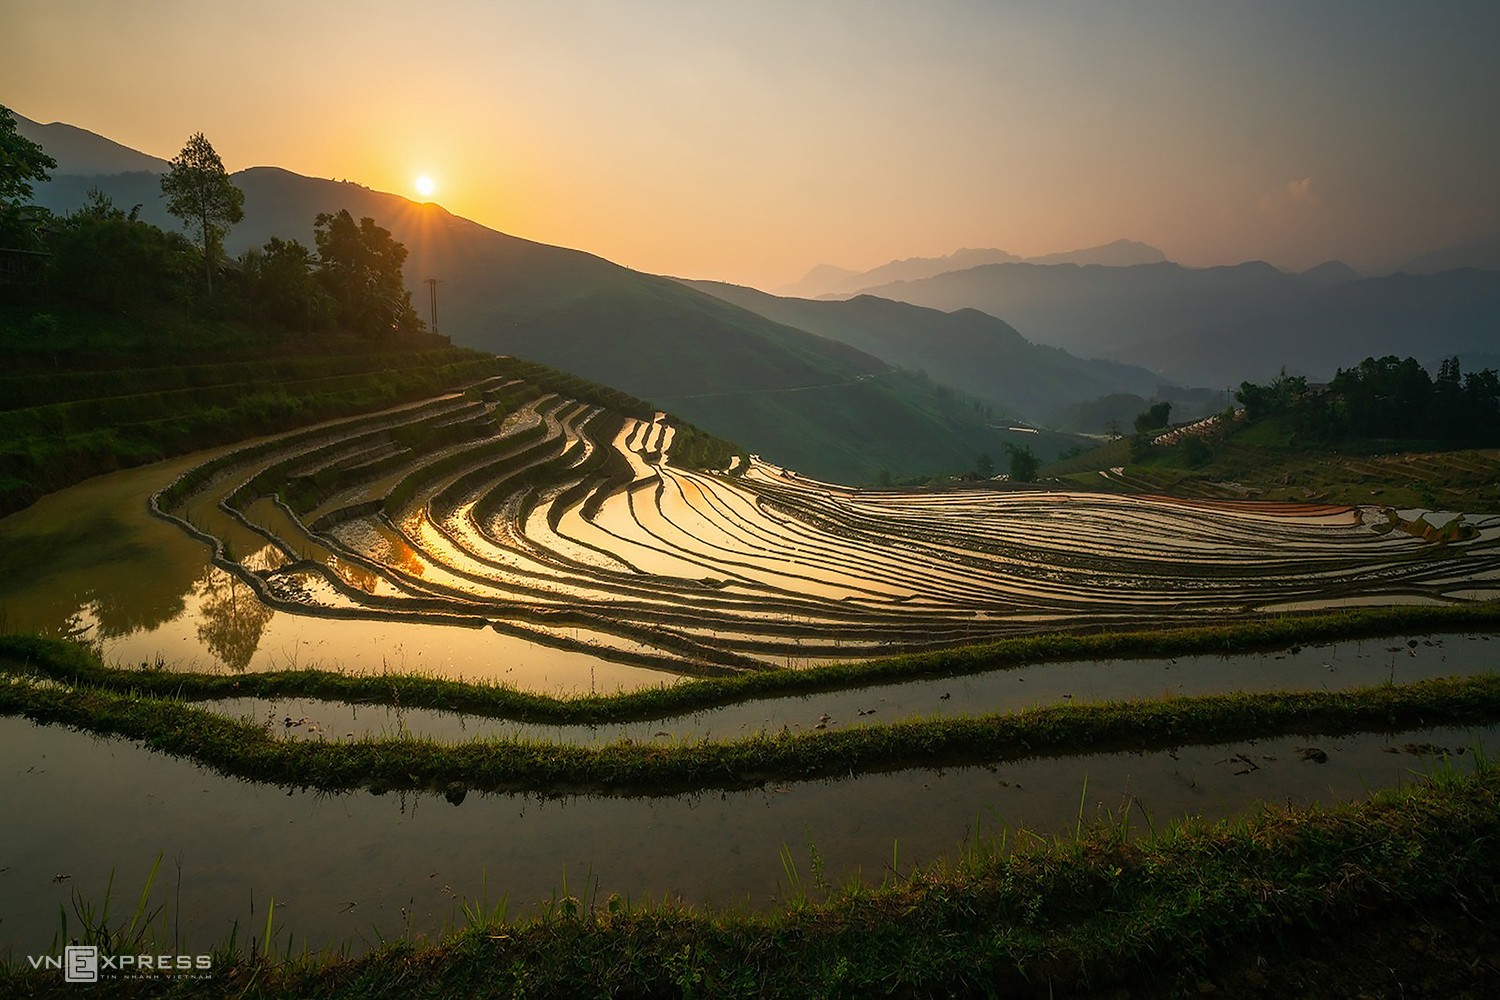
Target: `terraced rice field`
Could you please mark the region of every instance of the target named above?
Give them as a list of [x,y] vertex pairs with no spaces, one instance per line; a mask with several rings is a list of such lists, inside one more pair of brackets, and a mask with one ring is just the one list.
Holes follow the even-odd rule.
[[676,425],[667,415],[627,416],[502,375],[459,394],[239,449],[189,471],[151,498],[153,509],[214,546],[216,563],[252,589],[272,609],[329,617],[463,625],[488,629],[622,663],[693,674],[729,673],[962,644],[1005,635],[1092,626],[1107,628],[1239,618],[1278,611],[1342,605],[1463,602],[1500,596],[1500,515],[1426,515],[1382,508],[983,488],[912,492],[858,490],[812,481],[755,459],[718,472],[685,468],[671,458]]

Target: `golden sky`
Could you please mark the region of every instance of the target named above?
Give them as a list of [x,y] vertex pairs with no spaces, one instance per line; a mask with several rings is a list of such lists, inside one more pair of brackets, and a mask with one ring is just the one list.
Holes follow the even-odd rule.
[[205,131],[231,170],[267,164],[414,196],[416,176],[430,175],[444,207],[509,234],[586,250],[641,270],[777,287],[822,261],[860,270],[897,258],[992,246],[1029,256],[1129,237],[1154,244],[1180,262],[1199,265],[1258,258],[1300,269],[1334,257],[1372,268],[1500,228],[1500,58],[1500,3],[1363,0],[940,2],[729,0],[606,2],[261,2],[232,5],[194,0],[4,0],[0,102],[39,122],[66,121],[154,155],[171,157],[192,131]]

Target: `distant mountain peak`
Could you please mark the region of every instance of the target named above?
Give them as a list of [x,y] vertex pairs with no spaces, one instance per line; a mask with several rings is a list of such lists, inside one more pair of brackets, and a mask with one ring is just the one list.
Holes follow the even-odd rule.
[[131,148],[87,130],[59,121],[43,125],[14,112],[18,133],[42,146],[59,164],[52,174],[66,176],[110,175],[135,172],[164,173],[169,169],[169,162]]
[[943,274],[999,264],[1063,265],[1125,267],[1167,262],[1167,256],[1160,249],[1145,243],[1122,238],[1103,245],[1027,258],[996,248],[961,248],[948,255],[939,257],[912,257],[894,260],[866,271],[857,272],[823,263],[814,268],[799,282],[778,289],[772,294],[802,298],[828,298],[847,297],[867,290],[904,282],[920,281]]
[[813,268],[800,282],[777,289],[774,294],[790,297],[815,298],[830,295],[849,295],[869,287],[894,281],[917,280],[938,274],[993,263],[1020,261],[1019,257],[1007,251],[996,249],[963,248],[943,257],[912,257],[894,260],[866,271],[854,271],[828,264],[821,264]]
[[1301,272],[1296,276],[1303,281],[1318,286],[1329,286],[1358,280],[1363,276],[1348,264],[1339,260],[1329,260]]
[[1490,233],[1453,245],[1437,249],[1408,260],[1393,270],[1413,274],[1432,274],[1464,268],[1470,268],[1486,271],[1500,271],[1500,233]]
[[1106,244],[1082,249],[1026,258],[1027,263],[1050,265],[1061,264],[1095,265],[1121,267],[1167,262],[1166,254],[1158,248],[1142,242],[1121,238]]

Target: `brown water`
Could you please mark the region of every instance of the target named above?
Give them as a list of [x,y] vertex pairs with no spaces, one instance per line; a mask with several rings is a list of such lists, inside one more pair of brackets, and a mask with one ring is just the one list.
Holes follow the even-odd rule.
[[[1372,790],[1410,780],[1424,762],[1400,748],[1410,743],[1467,749],[1478,739],[1493,747],[1500,729],[1427,731],[1333,739],[1274,739],[1156,753],[1096,755],[934,771],[914,771],[774,786],[754,791],[654,798],[566,798],[471,794],[457,807],[431,795],[309,794],[222,778],[192,764],[115,741],[6,718],[0,721],[0,792],[11,819],[0,830],[0,943],[18,957],[47,947],[73,890],[100,903],[113,870],[116,912],[132,908],[157,854],[164,856],[156,900],[168,900],[188,949],[209,947],[239,921],[241,940],[263,928],[267,900],[276,897],[276,925],[314,949],[346,941],[359,951],[382,935],[435,934],[457,922],[459,897],[508,897],[511,915],[525,913],[566,886],[576,895],[617,893],[638,901],[666,896],[723,907],[769,905],[787,889],[779,852],[790,847],[804,879],[811,882],[808,845],[814,844],[834,882],[856,872],[879,884],[895,853],[902,868],[953,852],[974,830],[1018,826],[1058,836],[1074,830],[1081,808],[1088,819],[1133,797],[1157,825],[1186,813],[1220,816],[1244,810],[1259,800],[1325,803],[1360,798]],[[1298,748],[1313,744],[1327,753],[1327,764],[1302,759]],[[1451,758],[1462,767],[1474,758],[1466,753]]]
[[[109,663],[163,663],[181,669],[269,670],[312,666],[357,672],[407,672],[504,681],[529,689],[560,693],[627,690],[673,682],[675,675],[638,668],[484,629],[390,621],[333,619],[271,611],[211,562],[209,547],[147,511],[148,495],[218,452],[208,452],[96,478],[41,499],[30,508],[0,520],[0,629],[78,638],[95,646]],[[250,551],[255,537],[246,532],[240,552]]]

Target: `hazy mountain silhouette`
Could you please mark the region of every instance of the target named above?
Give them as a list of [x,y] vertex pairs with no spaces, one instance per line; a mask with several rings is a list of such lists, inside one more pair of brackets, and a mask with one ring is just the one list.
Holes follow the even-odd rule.
[[1324,287],[1359,280],[1361,275],[1346,263],[1336,260],[1330,260],[1299,273],[1298,277],[1305,283],[1320,287]]
[[83,129],[60,122],[40,124],[13,112],[18,133],[41,145],[59,163],[54,175],[80,175],[115,174],[139,171],[143,172],[164,173],[169,167],[168,161],[153,157]]
[[1120,239],[1110,243],[1084,249],[1026,258],[1026,262],[1036,264],[1067,264],[1121,267],[1159,263],[1167,260],[1165,254],[1157,248],[1137,241]]
[[1001,249],[961,249],[948,256],[931,258],[917,257],[894,261],[867,271],[857,272],[825,264],[813,268],[800,282],[775,290],[778,296],[803,298],[846,297],[896,281],[912,281],[989,264],[1018,262],[1092,264],[1119,266],[1162,262],[1166,259],[1161,250],[1142,243],[1122,239],[1100,246],[1052,254],[1041,257],[1023,258]]
[[817,264],[799,282],[779,288],[776,293],[782,295],[812,297],[823,294],[827,291],[845,288],[851,279],[858,279],[862,272],[844,268],[829,264]]
[[[939,387],[902,375],[881,360],[842,343],[777,323],[670,279],[635,272],[595,256],[499,233],[434,206],[350,183],[304,177],[279,168],[255,167],[232,175],[245,194],[245,220],[231,229],[225,247],[232,255],[276,235],[312,243],[315,215],[347,208],[355,217],[370,216],[409,248],[405,273],[420,314],[427,316],[426,277],[439,278],[439,328],[458,344],[530,358],[630,391],[805,474],[850,481],[869,481],[886,469],[897,476],[967,470],[981,450],[999,454],[1006,435],[986,425],[965,403]],[[175,229],[177,222],[166,214],[156,174],[59,175],[36,188],[37,202],[62,213],[81,207],[89,188],[99,188],[126,210],[139,203],[142,219]],[[1029,436],[1021,440],[1054,452],[1061,445]]]
[[971,308],[949,312],[863,295],[847,300],[816,300],[773,296],[751,288],[718,282],[686,281],[691,286],[734,303],[770,319],[849,344],[908,369],[924,371],[935,380],[1014,409],[1027,419],[1048,423],[1076,403],[1115,393],[1152,394],[1162,379],[1151,371],[1110,361],[1084,360],[1057,348],[1033,344],[1005,321]]
[[826,264],[817,265],[798,283],[778,289],[776,294],[787,297],[816,298],[821,296],[853,294],[868,287],[894,281],[916,280],[951,271],[961,270],[985,264],[1021,260],[1018,256],[1000,249],[961,249],[950,255],[933,258],[916,257],[893,261],[867,271],[853,271]]
[[1217,386],[1273,377],[1282,366],[1322,378],[1369,355],[1398,354],[1428,358],[1457,352],[1495,350],[1500,338],[1500,274],[1468,270],[1427,276],[1399,275],[1327,283],[1284,273],[1262,261],[1200,269],[1165,263],[1129,267],[1017,264],[991,265],[873,289],[872,294],[949,311],[970,306],[1007,320],[1035,341],[1062,347],[1077,354],[1143,365],[1185,384]]
[[1430,274],[1462,268],[1472,268],[1491,271],[1500,271],[1500,233],[1494,233],[1425,253],[1402,264],[1394,270],[1415,274]]
[[1202,372],[1205,380],[1217,373],[1219,385],[1273,378],[1280,366],[1324,380],[1340,367],[1351,367],[1366,356],[1413,356],[1434,368],[1442,358],[1456,354],[1473,361],[1500,351],[1500,273],[1463,269],[1431,275],[1396,274],[1310,289],[1305,297],[1284,301],[1278,311],[1255,314],[1228,309],[1219,317],[1205,317],[1202,325],[1140,347],[1132,353],[1143,363],[1165,371]]

